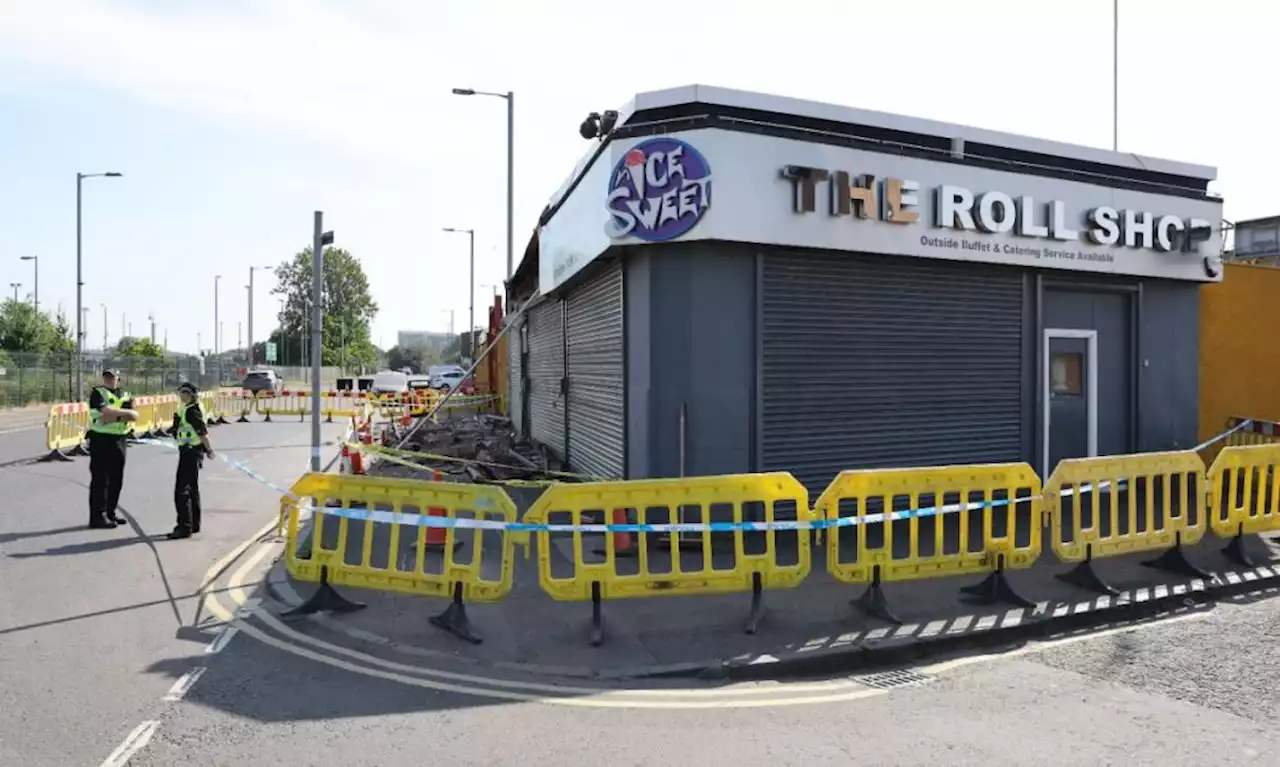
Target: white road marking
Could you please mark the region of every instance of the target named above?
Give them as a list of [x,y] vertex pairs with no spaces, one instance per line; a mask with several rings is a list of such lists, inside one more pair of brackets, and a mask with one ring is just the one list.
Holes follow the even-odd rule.
[[163,700],[170,702],[175,702],[181,700],[206,671],[206,667],[200,666],[192,669],[178,679],[165,695]]
[[237,627],[233,625],[226,625],[209,645],[205,649],[205,654],[215,654],[221,652],[239,631]]
[[1118,634],[1130,633],[1183,621],[1198,620],[1210,617],[1210,612],[1206,610],[1130,625],[1096,631],[1088,631],[1054,639],[1029,641],[1025,645],[1011,650],[952,659],[928,665],[916,666],[912,670],[935,675],[973,664],[1018,657],[1047,650],[1057,646],[1099,639]]
[[143,722],[131,732],[129,736],[101,763],[100,767],[123,767],[132,756],[147,745],[159,726],[159,720],[148,720]]

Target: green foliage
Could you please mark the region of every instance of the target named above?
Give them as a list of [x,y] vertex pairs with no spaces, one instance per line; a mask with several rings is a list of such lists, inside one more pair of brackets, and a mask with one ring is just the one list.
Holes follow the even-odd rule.
[[[371,342],[369,325],[379,309],[370,294],[368,281],[358,259],[344,249],[329,247],[323,251],[321,308],[322,312],[322,345],[321,364],[330,366],[344,364],[349,368],[360,366],[371,367],[377,363],[377,351]],[[277,344],[277,364],[288,366],[304,364],[303,345],[310,346],[310,316],[312,289],[312,249],[309,247],[276,269],[277,285],[273,293],[284,298],[285,304],[278,316],[279,328],[268,338]],[[257,359],[265,360],[265,354]]]
[[31,304],[10,299],[0,305],[0,350],[23,353],[42,353],[73,351],[75,346],[65,315],[60,310],[52,319],[48,314],[36,311]]
[[430,366],[442,362],[444,358],[440,351],[432,347],[415,345],[403,347],[397,345],[386,351],[386,367],[391,370],[400,370],[406,367],[410,368],[414,373],[425,373]]
[[163,359],[165,354],[163,349],[148,338],[141,338],[123,337],[117,345],[117,352],[121,355],[131,357],[141,357],[157,359]]

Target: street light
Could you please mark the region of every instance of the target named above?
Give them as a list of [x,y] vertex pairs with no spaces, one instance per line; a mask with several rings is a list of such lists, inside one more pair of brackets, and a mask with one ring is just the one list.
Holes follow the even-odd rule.
[[117,178],[122,176],[119,172],[89,173],[76,173],[77,188],[76,193],[76,313],[77,320],[76,339],[77,364],[76,383],[77,399],[84,400],[83,383],[83,351],[84,333],[81,319],[83,315],[82,296],[83,279],[82,274],[82,181],[87,178],[102,177]]
[[507,280],[510,281],[513,271],[513,185],[514,163],[513,135],[514,127],[514,94],[512,90],[505,93],[479,91],[467,88],[452,88],[452,94],[462,96],[487,96],[505,99],[507,103],[507,179],[506,202],[506,240]]
[[474,329],[475,325],[474,318],[474,287],[475,266],[474,229],[443,228],[445,232],[454,233],[465,233],[469,235],[470,251],[470,267],[469,300],[470,314],[467,347],[469,356],[474,358]]
[[[455,310],[451,309],[441,310],[447,313],[451,316],[450,317],[449,336],[450,334],[450,345],[456,339],[455,326],[454,322]],[[459,356],[461,359],[461,346],[459,343]]]
[[39,312],[39,299],[38,294],[39,280],[38,276],[39,272],[38,260],[38,256],[32,255],[30,256],[21,256],[19,260],[26,261],[34,261],[34,291],[33,295],[34,307],[37,313]]
[[253,311],[254,289],[254,275],[255,269],[261,269],[269,271],[274,268],[270,266],[256,267],[251,266],[249,269],[249,282],[246,287],[248,294],[247,338],[249,354],[249,367],[252,368],[255,363],[254,354],[254,320]]
[[219,283],[222,275],[215,275],[214,316],[214,332],[213,351],[214,355],[218,355],[220,346],[219,329]]
[[104,356],[108,348],[108,312],[106,304],[102,302],[101,307],[103,311],[103,321],[104,325],[103,330],[103,348]]
[[16,304],[19,299],[19,289],[22,284],[18,282],[12,282],[8,284],[13,290],[13,300]]

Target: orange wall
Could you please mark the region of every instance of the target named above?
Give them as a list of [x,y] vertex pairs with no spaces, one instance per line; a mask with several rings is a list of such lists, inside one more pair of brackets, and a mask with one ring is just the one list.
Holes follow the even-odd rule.
[[1280,269],[1262,266],[1226,264],[1223,282],[1202,287],[1200,313],[1199,432],[1202,441],[1224,430],[1227,418],[1232,415],[1280,421]]

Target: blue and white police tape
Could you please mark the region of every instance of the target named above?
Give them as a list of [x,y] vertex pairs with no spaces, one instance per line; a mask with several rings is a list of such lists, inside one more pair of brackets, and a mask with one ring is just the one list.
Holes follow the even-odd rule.
[[[644,533],[748,532],[821,530],[881,523],[1007,506],[1036,500],[1034,496],[1020,496],[1015,498],[952,504],[833,519],[693,523],[547,524],[430,515],[359,508],[315,506],[266,480],[246,465],[223,454],[219,454],[229,465],[298,503],[301,510],[357,521],[434,528],[474,529],[519,532]],[[1113,482],[1104,481],[1097,484],[1066,488],[1059,492],[1061,497],[1108,489]],[[1247,426],[1251,421],[1247,420],[1196,447],[1195,451],[1208,447]],[[478,498],[473,505],[478,513],[492,507],[488,499]],[[140,442],[174,448],[173,442],[143,438]]]
[[[259,474],[246,464],[231,457],[224,452],[217,452],[218,457],[233,468],[275,491],[296,501],[301,500],[289,490],[280,487]],[[168,440],[152,438],[138,438],[137,443],[177,450],[177,446],[175,442]]]
[[1230,429],[1203,442],[1191,449],[1192,452],[1197,452],[1211,446],[1237,432],[1249,426],[1253,423],[1253,419],[1244,419],[1238,424]]

